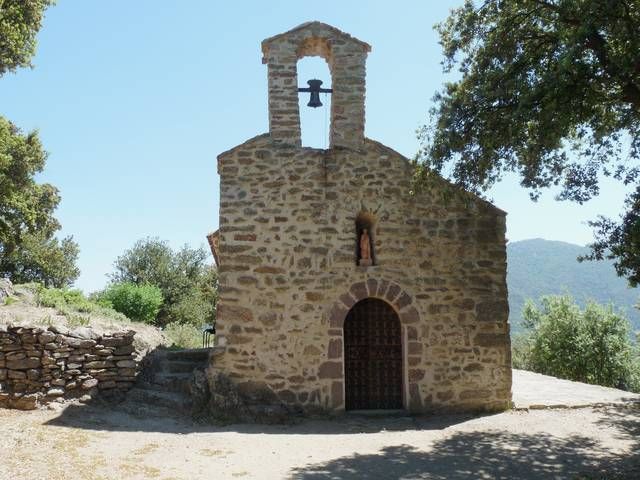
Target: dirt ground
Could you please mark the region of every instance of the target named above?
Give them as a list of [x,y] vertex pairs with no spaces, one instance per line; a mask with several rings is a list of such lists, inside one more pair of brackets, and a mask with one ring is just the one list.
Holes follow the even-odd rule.
[[206,479],[489,479],[640,478],[640,405],[571,409],[516,411],[487,416],[373,417],[349,416],[332,420],[306,420],[298,424],[286,426],[233,425],[224,427],[200,426],[176,419],[154,416],[133,416],[105,406],[69,406],[59,411],[20,412],[0,409],[0,479],[7,479]]

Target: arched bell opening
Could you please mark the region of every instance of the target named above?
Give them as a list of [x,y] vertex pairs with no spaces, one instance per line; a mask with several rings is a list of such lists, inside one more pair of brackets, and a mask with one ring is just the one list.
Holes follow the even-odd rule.
[[355,231],[356,239],[355,243],[356,265],[363,266],[369,266],[376,265],[375,238],[376,234],[377,218],[372,212],[361,211],[356,217],[355,222]]
[[344,346],[345,410],[380,409],[403,409],[403,355],[401,325],[398,313],[386,302],[376,298],[367,298],[355,304],[350,310],[345,318],[343,330]]
[[305,56],[297,62],[297,75],[299,87],[305,91],[299,91],[298,100],[300,116],[301,142],[303,147],[327,149],[330,143],[331,93],[321,91],[331,89],[331,75],[329,67],[325,60],[317,56]]

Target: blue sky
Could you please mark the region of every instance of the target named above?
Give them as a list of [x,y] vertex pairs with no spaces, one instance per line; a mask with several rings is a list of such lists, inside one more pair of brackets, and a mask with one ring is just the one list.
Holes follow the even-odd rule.
[[[62,199],[57,215],[63,226],[62,235],[72,234],[81,247],[79,287],[91,292],[104,286],[115,258],[140,238],[153,235],[169,241],[172,246],[205,244],[205,234],[217,228],[219,185],[216,170],[216,155],[268,129],[265,66],[261,64],[260,41],[311,19],[329,23],[373,45],[367,64],[367,135],[412,158],[418,147],[415,131],[426,119],[432,96],[445,79],[440,66],[442,55],[432,25],[446,17],[448,10],[461,4],[462,0],[432,2],[418,1],[246,1],[164,0],[62,0],[47,12],[33,69],[24,69],[0,79],[0,113],[26,131],[37,128],[50,157],[41,179],[59,187]],[[536,237],[585,244],[593,239],[586,221],[601,213],[617,217],[625,192],[616,183],[606,182],[600,197],[583,206],[553,201],[553,192],[547,192],[541,201],[533,204],[514,178],[508,178],[490,193],[495,203],[508,212],[508,238],[513,241]],[[307,145],[324,146],[325,109],[304,111],[303,126]],[[327,68],[320,59],[309,59],[300,65],[300,84],[315,76],[329,83]]]

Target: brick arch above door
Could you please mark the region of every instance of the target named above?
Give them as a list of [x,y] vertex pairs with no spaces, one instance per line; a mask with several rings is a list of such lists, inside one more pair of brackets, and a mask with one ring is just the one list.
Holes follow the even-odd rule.
[[420,320],[418,311],[414,305],[414,298],[397,283],[386,279],[369,278],[365,281],[355,283],[334,302],[327,313],[329,339],[328,344],[327,361],[320,365],[319,372],[319,378],[332,379],[331,390],[331,403],[333,408],[337,410],[344,410],[345,406],[344,397],[344,323],[348,313],[356,303],[367,298],[377,298],[385,301],[396,311],[401,325],[406,331],[407,342],[404,352],[409,369],[405,375],[405,380],[407,387],[407,397],[405,403],[406,409],[418,411],[421,402],[418,385],[419,377],[410,366],[420,364],[422,359],[422,345],[418,342],[416,325]]
[[417,323],[419,320],[418,310],[413,306],[413,296],[408,293],[399,285],[395,282],[383,279],[378,279],[370,278],[370,279],[352,284],[350,288],[344,293],[338,299],[332,306],[328,314],[329,326],[330,329],[342,329],[347,314],[352,307],[358,302],[367,298],[377,298],[385,301],[391,305],[398,315],[402,325],[409,325]]

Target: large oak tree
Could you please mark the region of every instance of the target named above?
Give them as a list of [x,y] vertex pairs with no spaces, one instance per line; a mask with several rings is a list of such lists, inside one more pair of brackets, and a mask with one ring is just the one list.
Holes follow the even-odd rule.
[[433,172],[445,174],[462,188],[483,194],[507,172],[515,172],[535,200],[545,187],[560,186],[559,199],[585,202],[599,193],[599,181],[605,174],[635,188],[619,221],[601,217],[592,223],[596,236],[590,258],[614,258],[617,271],[634,285],[640,282],[640,103],[640,0],[486,0],[482,3],[468,0],[437,27],[444,53],[444,72],[458,71],[457,80],[446,84],[436,96],[430,123],[421,130],[423,148],[419,155],[421,162],[417,178],[420,184],[428,184]]

